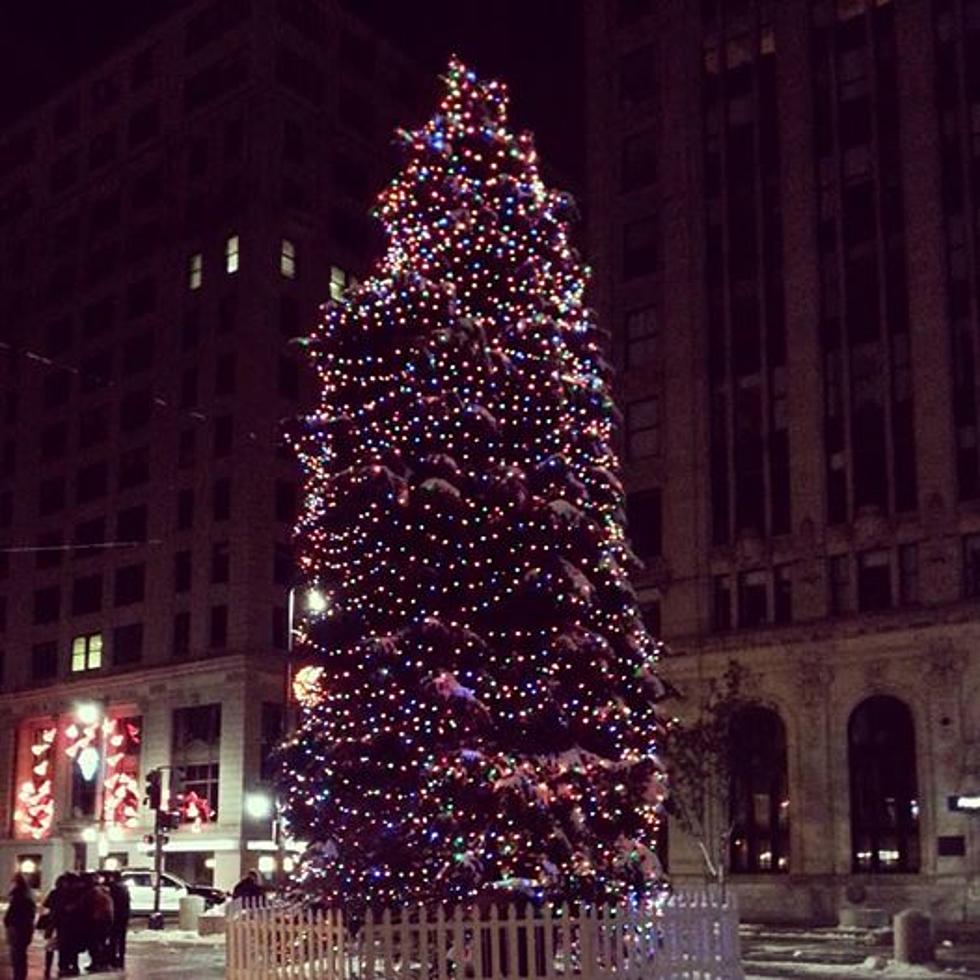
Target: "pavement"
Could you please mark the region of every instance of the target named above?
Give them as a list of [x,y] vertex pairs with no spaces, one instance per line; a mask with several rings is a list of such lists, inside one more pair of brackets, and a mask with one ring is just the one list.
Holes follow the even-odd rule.
[[[139,930],[130,933],[127,950],[127,965],[125,971],[100,972],[91,976],[108,979],[121,978],[128,980],[203,980],[222,980],[225,976],[225,953],[223,939],[198,939],[170,930],[154,933]],[[29,956],[29,980],[40,980],[43,975],[43,944],[38,940],[32,945]],[[3,958],[0,962],[0,980],[11,980],[12,975],[5,950],[0,951]],[[81,964],[87,962],[87,954],[81,954]]]
[[[891,937],[886,931],[877,934],[837,929],[808,929],[743,925],[741,932],[745,980],[815,978],[826,980],[869,980],[876,977],[888,980],[980,980],[980,934],[941,934],[935,963],[916,967],[892,962]],[[129,938],[126,970],[97,974],[100,978],[139,980],[224,980],[224,937],[204,937],[170,928],[160,932],[133,929]],[[43,947],[38,939],[31,949],[29,979],[40,980],[43,972]],[[10,980],[11,974],[4,950],[0,949],[0,980]]]

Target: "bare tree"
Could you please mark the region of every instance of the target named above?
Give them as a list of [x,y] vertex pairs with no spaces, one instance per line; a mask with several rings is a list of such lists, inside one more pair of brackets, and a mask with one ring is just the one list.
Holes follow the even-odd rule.
[[696,841],[702,856],[707,876],[724,887],[729,855],[729,844],[733,827],[729,805],[729,796],[734,764],[731,737],[732,719],[747,702],[742,691],[747,672],[738,662],[731,660],[721,678],[712,678],[703,689],[697,712],[682,720],[674,719],[669,723],[664,749],[669,775],[670,793],[667,802],[668,813],[684,831]]

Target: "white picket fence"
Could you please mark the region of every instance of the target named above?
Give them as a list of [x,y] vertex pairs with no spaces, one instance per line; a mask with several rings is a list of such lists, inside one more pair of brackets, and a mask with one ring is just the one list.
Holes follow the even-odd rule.
[[565,906],[556,909],[493,905],[487,910],[413,907],[371,915],[355,930],[346,929],[342,913],[287,906],[249,907],[230,902],[227,917],[227,980],[526,980],[608,980],[742,980],[737,908],[732,894],[722,897],[708,892],[675,892],[663,901],[640,908]]

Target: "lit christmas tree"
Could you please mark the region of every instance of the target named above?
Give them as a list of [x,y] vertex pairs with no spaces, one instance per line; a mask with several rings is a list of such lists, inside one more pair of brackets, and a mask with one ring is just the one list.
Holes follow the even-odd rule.
[[374,275],[329,307],[307,346],[323,388],[320,407],[294,439],[306,472],[306,500],[298,528],[301,579],[327,599],[300,617],[296,647],[318,666],[304,671],[299,725],[283,749],[285,809],[291,836],[310,842],[294,883],[330,904],[382,904],[461,899],[514,889],[538,898],[613,898],[648,891],[659,879],[654,847],[663,787],[655,747],[660,725],[653,707],[663,690],[653,671],[658,647],[643,626],[625,570],[631,557],[624,535],[623,498],[612,440],[616,416],[602,353],[603,336],[583,299],[587,272],[568,241],[574,202],[542,184],[531,135],[507,130],[505,85],[483,81],[453,60],[439,112],[419,131],[399,133],[407,157],[402,172],[380,196],[376,211],[387,231],[388,248]]

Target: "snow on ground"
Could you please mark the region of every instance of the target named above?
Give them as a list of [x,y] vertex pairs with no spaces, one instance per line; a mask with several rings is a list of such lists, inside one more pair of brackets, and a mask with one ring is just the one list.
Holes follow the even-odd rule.
[[226,937],[222,934],[215,935],[201,936],[195,931],[191,931],[169,928],[162,930],[143,929],[131,929],[128,935],[128,942],[143,943],[185,945],[191,944],[208,946],[223,945]]

